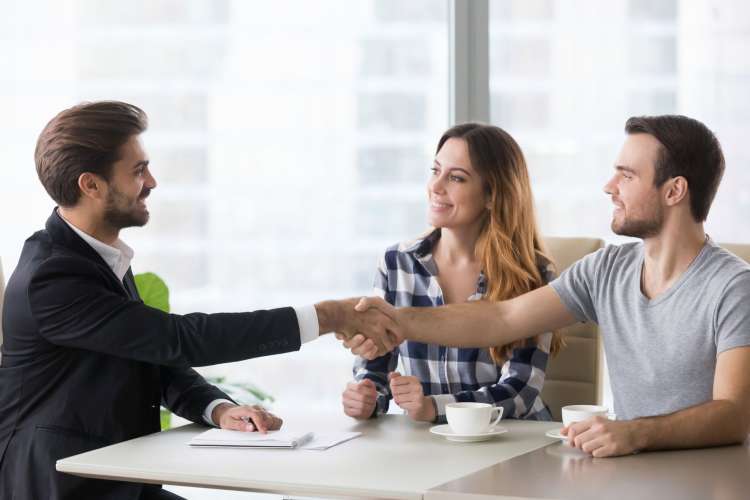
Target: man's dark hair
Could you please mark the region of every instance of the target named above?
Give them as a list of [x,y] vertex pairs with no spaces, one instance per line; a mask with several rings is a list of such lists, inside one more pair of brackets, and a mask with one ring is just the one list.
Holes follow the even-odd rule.
[[78,179],[82,173],[89,172],[100,176],[106,180],[110,179],[113,164],[118,161],[120,148],[133,136],[144,132],[147,127],[147,116],[142,110],[133,105],[116,101],[102,101],[80,104],[61,112],[48,123],[39,136],[35,152],[35,163],[39,178],[48,193],[57,204],[64,207],[75,206],[81,195],[78,185]]
[[723,175],[725,167],[725,161],[719,141],[713,133],[700,121],[679,115],[651,116],[632,117],[627,120],[625,130],[628,134],[645,133],[654,136],[661,144],[659,155],[655,165],[654,185],[659,187],[668,179],[681,176],[687,180],[690,197],[690,208],[694,219],[698,222],[705,221]]

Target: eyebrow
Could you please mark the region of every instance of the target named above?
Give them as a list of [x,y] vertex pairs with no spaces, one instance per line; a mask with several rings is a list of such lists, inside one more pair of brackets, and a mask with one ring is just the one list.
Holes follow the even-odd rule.
[[637,171],[629,167],[622,165],[616,165],[615,168],[618,171],[622,171],[630,173],[636,175],[638,174]]
[[[465,175],[469,176],[473,175],[470,172],[465,169],[461,167],[450,167],[448,172],[455,170],[462,171]],[[435,162],[438,166],[442,167],[441,163],[436,159],[434,159],[434,164]]]
[[138,162],[133,166],[134,169],[143,166],[148,167],[150,160],[142,160]]

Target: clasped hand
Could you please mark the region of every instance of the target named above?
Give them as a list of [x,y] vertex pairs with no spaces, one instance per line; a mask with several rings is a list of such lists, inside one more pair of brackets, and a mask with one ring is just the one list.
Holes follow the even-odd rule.
[[353,354],[358,355],[370,360],[383,355],[395,349],[404,339],[402,328],[397,321],[396,309],[391,305],[379,297],[367,297],[360,299],[351,299],[344,301],[344,311],[336,329],[336,337],[344,342],[345,347],[351,350]]

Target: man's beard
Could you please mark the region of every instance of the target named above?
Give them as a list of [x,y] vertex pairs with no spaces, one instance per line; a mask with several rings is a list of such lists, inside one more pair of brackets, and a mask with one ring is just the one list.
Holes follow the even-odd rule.
[[634,220],[624,219],[619,225],[614,217],[611,224],[611,229],[615,234],[643,239],[658,235],[661,231],[663,224],[663,212],[660,207],[653,208],[653,215],[649,218]]
[[[104,220],[113,227],[120,229],[130,227],[145,225],[149,219],[149,213],[144,210],[139,210],[137,206],[130,204],[130,200],[124,194],[113,188],[112,188],[108,197],[104,215]],[[140,195],[138,201],[149,195],[150,190],[146,188]]]

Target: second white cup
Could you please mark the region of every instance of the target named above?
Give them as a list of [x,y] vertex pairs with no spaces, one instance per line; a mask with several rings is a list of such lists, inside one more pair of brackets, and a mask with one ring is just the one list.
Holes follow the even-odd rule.
[[566,427],[574,423],[586,420],[593,417],[600,416],[607,418],[611,418],[607,407],[594,405],[571,405],[569,406],[564,406],[561,410],[563,423]]
[[[450,403],[446,405],[446,417],[451,430],[456,434],[462,434],[466,435],[475,434],[481,434],[486,432],[497,424],[501,420],[503,413],[503,407],[496,407],[492,405],[484,403],[479,403],[467,402],[465,403]],[[496,417],[492,420],[494,413],[497,413]]]

